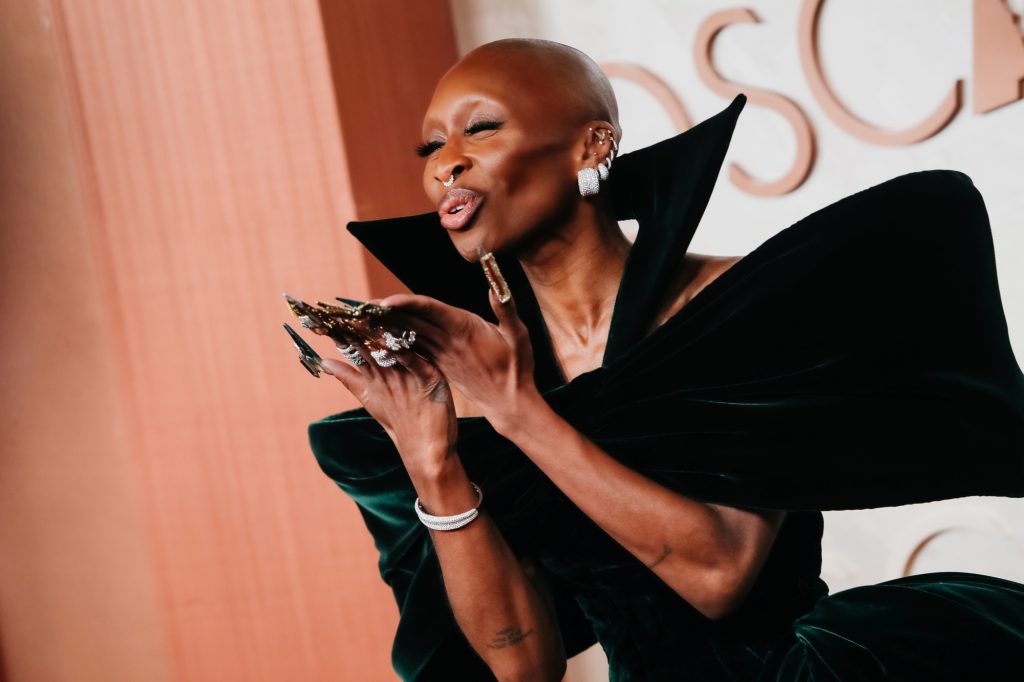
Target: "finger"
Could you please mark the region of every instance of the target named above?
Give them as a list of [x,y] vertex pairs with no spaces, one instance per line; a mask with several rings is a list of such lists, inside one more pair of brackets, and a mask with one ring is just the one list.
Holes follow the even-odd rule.
[[402,310],[392,309],[380,324],[379,329],[389,331],[397,336],[401,336],[404,331],[414,331],[418,340],[421,337],[433,339],[444,338],[445,330],[433,321]]
[[417,334],[415,341],[411,344],[411,348],[400,351],[406,353],[413,352],[430,361],[434,361],[437,357],[444,349],[444,344],[441,342],[423,335]]
[[387,378],[386,374],[380,374],[381,371],[387,372],[393,369],[397,366],[394,356],[394,351],[386,348],[375,339],[371,339],[371,348],[364,343],[359,341],[353,343],[359,351],[360,355],[366,362],[359,366],[361,370],[376,378],[383,377]]
[[462,340],[472,319],[478,317],[463,309],[451,306],[429,297],[409,294],[397,294],[384,299],[381,303],[391,306],[393,315],[405,315],[407,319],[418,320],[417,324],[417,344],[420,343],[420,335],[422,331],[424,341],[421,347],[432,360],[438,360]]
[[441,373],[434,364],[413,352],[409,351],[401,351],[403,352],[393,353],[399,364],[415,378],[421,387],[425,387],[438,384],[437,382],[443,380]]
[[[392,309],[383,318],[361,321],[349,321],[339,328],[339,332],[350,337],[357,336],[364,346],[369,344],[369,351],[375,352],[382,351],[389,353],[395,352],[393,341],[389,341],[386,334],[392,334],[400,345],[419,343],[423,346],[431,346],[431,340],[424,344],[419,341],[428,337],[439,337],[443,335],[442,330],[427,320]],[[413,341],[403,341],[408,332],[414,332]],[[380,305],[379,299],[366,302]]]
[[356,395],[362,391],[364,379],[356,367],[347,361],[343,361],[330,358],[322,358],[320,364],[326,373],[330,374],[340,381],[350,392]]
[[385,319],[387,327],[394,329],[414,329],[418,335],[422,333],[436,338],[444,334],[444,328],[433,319],[421,316],[406,310],[394,308],[387,315]]
[[426,322],[431,323],[443,329],[450,329],[457,323],[460,315],[464,315],[465,311],[448,305],[430,297],[412,294],[396,294],[382,300],[381,304],[419,318]]
[[498,322],[499,330],[514,337],[520,337],[527,332],[525,325],[519,317],[515,302],[514,297],[510,297],[505,303],[501,303],[497,295],[493,289],[489,289],[488,297],[491,308],[497,318]]
[[340,335],[348,345],[347,348],[340,342],[336,341],[336,346],[340,352],[347,350],[355,350],[364,361],[362,364],[357,364],[346,358],[346,361],[358,372],[368,374],[372,373],[377,365],[376,361],[370,354],[370,349],[366,348],[362,340],[352,334],[339,330]]
[[363,325],[362,323],[344,322],[337,327],[338,334],[344,339],[346,343],[362,348],[368,343],[372,346],[370,350],[378,347],[376,340]]
[[512,326],[518,319],[514,298],[510,296],[506,303],[501,303],[499,298],[493,288],[488,288],[488,297],[491,308],[498,320],[500,326]]
[[443,329],[414,316],[405,314],[397,311],[393,311],[389,315],[387,329],[393,334],[400,337],[406,332],[410,331],[415,333],[414,341],[409,342],[411,346],[417,349],[423,350],[428,354],[436,353],[441,347],[448,335]]

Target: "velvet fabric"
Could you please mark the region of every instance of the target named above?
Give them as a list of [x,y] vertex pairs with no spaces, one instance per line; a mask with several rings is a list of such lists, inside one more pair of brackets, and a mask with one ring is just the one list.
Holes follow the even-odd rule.
[[[907,577],[832,594],[820,579],[822,511],[897,505],[970,495],[1024,496],[1024,378],[1011,350],[996,277],[992,238],[983,200],[967,176],[952,170],[923,171],[901,176],[842,199],[772,236],[713,281],[662,325],[650,331],[707,205],[745,97],[741,94],[724,111],[683,133],[618,159],[602,192],[609,192],[618,219],[637,218],[639,227],[618,291],[603,365],[567,382],[558,367],[535,297],[517,261],[498,255],[533,343],[538,387],[555,410],[610,455],[676,492],[705,502],[789,511],[758,580],[742,607],[722,620],[705,619],[577,509],[527,457],[481,418],[460,418],[458,451],[470,478],[485,490],[485,507],[516,554],[536,557],[550,583],[569,656],[599,640],[609,659],[612,680],[721,680],[998,679],[989,672],[1024,662],[1024,586],[994,577],[952,572]],[[403,680],[493,680],[454,622],[430,538],[413,512],[414,489],[388,436],[362,408],[320,419],[308,427],[312,448],[323,471],[355,501],[380,554],[380,575],[393,590],[400,613],[391,663]],[[411,289],[492,319],[482,270],[459,257],[434,213],[350,224],[349,230]]]

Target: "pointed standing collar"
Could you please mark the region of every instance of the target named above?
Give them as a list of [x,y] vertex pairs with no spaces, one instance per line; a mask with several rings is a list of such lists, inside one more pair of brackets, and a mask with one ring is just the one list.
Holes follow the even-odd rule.
[[[609,364],[645,335],[683,261],[716,182],[739,115],[747,99],[739,93],[726,109],[684,132],[650,146],[623,155],[616,160],[614,170],[601,189],[611,194],[611,205],[617,220],[637,219],[638,232],[627,258],[615,303],[602,365]],[[349,222],[347,229],[386,267],[414,293],[426,295],[494,320],[487,298],[487,285],[479,265],[462,259],[434,212],[385,219]],[[514,295],[518,312],[529,330],[534,350],[538,388],[544,390],[564,383],[539,307],[520,264],[513,257],[495,255]]]

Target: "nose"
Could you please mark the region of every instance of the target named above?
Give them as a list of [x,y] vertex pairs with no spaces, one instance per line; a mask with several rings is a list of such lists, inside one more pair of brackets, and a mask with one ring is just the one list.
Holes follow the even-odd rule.
[[441,183],[448,181],[452,177],[456,178],[471,166],[470,160],[459,149],[452,149],[452,145],[450,141],[442,148],[437,160],[434,176],[437,181]]

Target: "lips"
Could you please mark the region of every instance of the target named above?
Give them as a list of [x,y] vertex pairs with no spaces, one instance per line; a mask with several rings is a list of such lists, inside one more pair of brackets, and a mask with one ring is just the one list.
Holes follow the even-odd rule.
[[475,191],[467,188],[457,188],[449,191],[442,199],[438,206],[438,212],[442,226],[450,230],[458,230],[467,226],[483,201],[483,196]]

